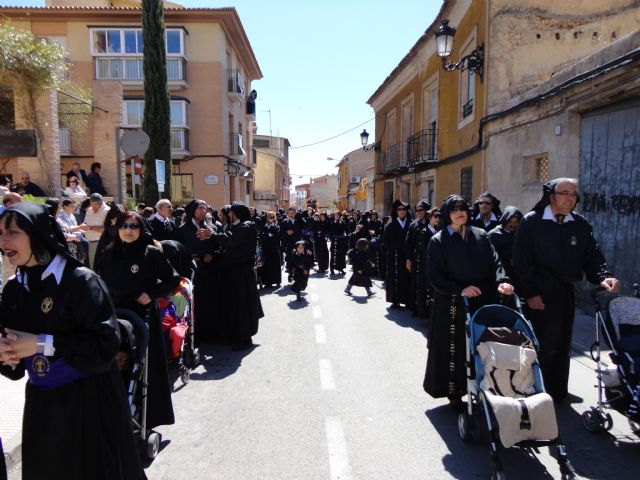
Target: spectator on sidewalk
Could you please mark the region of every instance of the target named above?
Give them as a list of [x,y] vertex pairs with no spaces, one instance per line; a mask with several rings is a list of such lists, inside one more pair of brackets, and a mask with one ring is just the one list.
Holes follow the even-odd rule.
[[45,197],[47,196],[41,187],[34,183],[30,181],[30,174],[27,172],[19,172],[19,181],[11,187],[11,192],[17,193],[21,195],[31,195],[35,197]]
[[80,164],[78,162],[74,162],[71,167],[71,170],[66,173],[67,180],[73,176],[79,179],[79,186],[86,186],[87,180],[87,175],[85,170],[80,168]]
[[64,190],[63,195],[71,198],[77,202],[82,202],[87,196],[85,191],[79,184],[80,181],[78,177],[72,175],[68,177],[66,183],[66,187]]
[[101,165],[98,161],[91,164],[91,173],[88,174],[85,182],[87,188],[92,194],[96,193],[106,197],[107,192],[103,185],[103,182],[100,174],[101,170]]
[[11,183],[8,177],[4,174],[0,174],[0,196],[2,196],[10,192],[11,184]]

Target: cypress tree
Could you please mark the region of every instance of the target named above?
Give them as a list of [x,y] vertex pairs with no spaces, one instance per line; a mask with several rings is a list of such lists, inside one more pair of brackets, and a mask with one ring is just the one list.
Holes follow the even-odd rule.
[[143,129],[149,137],[150,145],[144,157],[145,171],[141,191],[141,200],[151,206],[159,199],[157,186],[155,167],[155,159],[164,159],[166,176],[164,198],[170,198],[171,161],[170,130],[170,98],[167,81],[164,14],[162,0],[142,0],[142,16],[144,55],[143,67],[144,75],[144,110]]

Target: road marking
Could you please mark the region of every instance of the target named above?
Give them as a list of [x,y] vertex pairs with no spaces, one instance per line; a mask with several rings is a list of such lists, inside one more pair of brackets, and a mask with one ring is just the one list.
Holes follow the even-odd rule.
[[321,310],[319,306],[313,306],[312,309],[312,314],[314,319],[320,319],[322,316]]
[[320,359],[319,362],[320,377],[321,385],[322,390],[335,390],[335,383],[332,371],[331,361],[327,359]]
[[310,293],[310,300],[314,302],[318,302],[319,301],[319,297],[317,293]]
[[325,420],[325,426],[328,446],[330,470],[330,475],[332,480],[352,480],[352,475],[348,455],[346,439],[342,423],[338,417],[327,417]]
[[317,344],[325,344],[327,339],[326,336],[326,332],[325,328],[323,324],[316,323],[315,326],[315,332],[316,340]]

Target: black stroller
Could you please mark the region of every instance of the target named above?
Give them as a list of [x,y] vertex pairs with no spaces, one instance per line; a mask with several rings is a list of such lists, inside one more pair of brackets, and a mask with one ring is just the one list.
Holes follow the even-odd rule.
[[[503,327],[502,332],[507,332],[525,340],[537,353],[539,346],[531,324],[523,315],[519,299],[514,295],[516,310],[500,305],[489,305],[482,307],[471,316],[467,297],[464,299],[466,312],[466,360],[468,400],[466,411],[459,414],[458,423],[459,435],[463,441],[468,442],[474,437],[482,422],[486,421],[490,439],[491,479],[506,479],[498,453],[498,446],[513,446],[531,451],[539,446],[555,446],[562,479],[572,479],[576,476],[557,431],[553,401],[545,392],[540,367],[531,348],[529,354],[530,365],[527,370],[528,388],[525,392],[514,385],[514,371],[504,370],[506,382],[499,381],[497,364],[490,373],[485,375],[485,365],[481,357],[486,343],[495,343],[486,341],[485,330]],[[509,444],[505,445],[506,434],[500,429],[518,432]],[[545,426],[544,418],[552,417],[551,426]],[[527,432],[525,439],[516,441],[521,432]],[[483,377],[489,377],[492,386],[488,387],[487,382],[483,382]],[[508,411],[511,416],[503,416],[500,412]],[[517,394],[513,399],[509,393]],[[494,351],[493,359],[498,357]],[[512,347],[513,343],[505,347]]]
[[121,342],[120,352],[128,355],[128,361],[123,362],[121,371],[125,382],[131,414],[134,434],[141,444],[147,457],[151,460],[155,458],[159,452],[161,439],[160,434],[149,429],[146,422],[147,408],[149,332],[147,322],[132,310],[116,308],[122,341]]
[[[596,328],[596,338],[590,353],[597,366],[596,370],[598,399],[597,405],[582,413],[583,426],[590,432],[607,431],[613,427],[613,419],[606,409],[613,409],[626,417],[633,432],[640,437],[640,285],[634,285],[635,297],[627,296],[616,296],[607,301],[604,313],[601,307],[599,295],[605,288],[599,287],[592,290],[591,294],[595,310]],[[604,338],[605,344],[611,349],[610,358],[613,365],[604,369],[601,359],[600,335]]]

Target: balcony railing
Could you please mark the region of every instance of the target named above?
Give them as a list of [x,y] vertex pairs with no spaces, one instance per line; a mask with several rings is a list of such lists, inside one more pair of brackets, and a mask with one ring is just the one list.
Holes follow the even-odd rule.
[[171,150],[175,152],[184,152],[189,150],[188,143],[188,130],[185,128],[171,128]]
[[246,152],[243,148],[243,139],[241,134],[235,133],[229,133],[229,138],[230,156],[246,156]]
[[228,76],[228,92],[240,95],[244,95],[244,84],[242,76],[240,70],[234,69],[227,70]]
[[[143,57],[100,57],[95,59],[96,65],[96,79],[103,80],[144,81],[143,64]],[[169,82],[176,81],[186,81],[186,59],[179,57],[172,57],[167,59],[167,79]]]
[[60,155],[72,155],[71,144],[71,133],[69,129],[65,127],[59,127],[59,137]]
[[378,153],[378,173],[389,173],[401,171],[405,169],[411,169],[423,163],[437,161],[437,129],[427,129],[414,134],[405,141],[401,141]]

